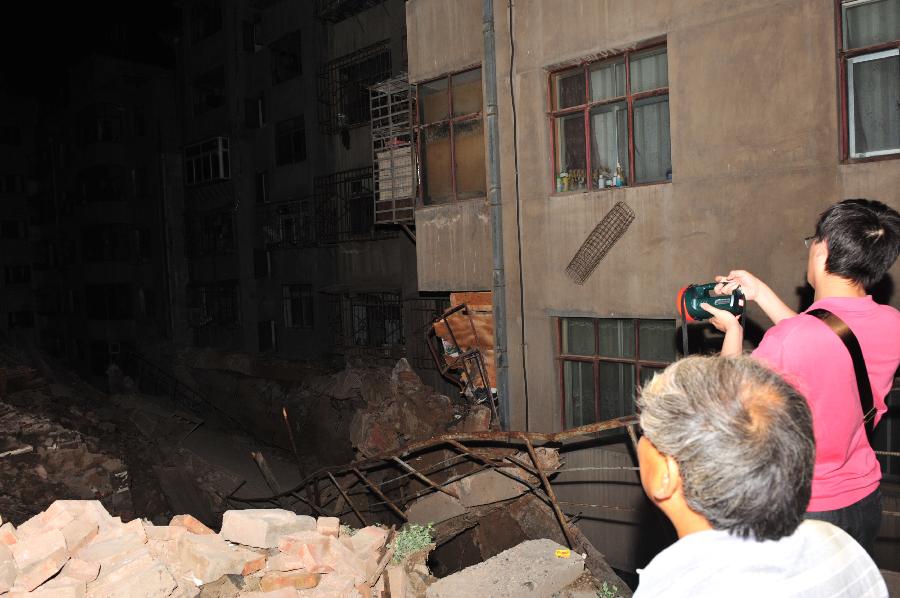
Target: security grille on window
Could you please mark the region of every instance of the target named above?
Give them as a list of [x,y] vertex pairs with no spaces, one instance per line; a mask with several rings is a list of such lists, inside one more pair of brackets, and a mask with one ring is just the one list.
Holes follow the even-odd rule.
[[340,302],[342,335],[347,345],[359,347],[396,347],[404,344],[402,312],[402,305],[398,293],[382,292],[378,293],[358,293],[343,295]]
[[675,325],[673,320],[560,318],[558,322],[558,345],[563,404],[563,419],[566,429],[633,413],[635,390],[675,359]]
[[195,78],[192,84],[193,104],[193,115],[197,116],[225,105],[225,75],[223,66],[218,66],[202,74]]
[[24,178],[22,175],[14,174],[8,174],[4,175],[0,174],[0,193],[7,194],[16,194],[24,192]]
[[230,179],[229,144],[228,138],[222,137],[216,137],[184,148],[184,177],[185,185],[193,185],[210,181]]
[[270,45],[272,83],[276,85],[284,81],[295,78],[301,75],[302,71],[301,48],[301,40],[300,31],[295,31],[284,36]]
[[235,246],[233,213],[230,209],[210,212],[190,214],[186,220],[186,250],[189,257],[196,257],[226,253],[233,250]]
[[77,178],[80,186],[80,200],[87,203],[98,202],[113,202],[124,201],[126,197],[125,191],[126,187],[126,171],[120,166],[97,165],[85,169],[79,173]]
[[634,51],[629,51],[617,56],[552,74],[550,78],[554,181],[555,191],[559,192],[664,181],[671,177],[667,53],[666,45]]
[[81,138],[82,144],[86,144],[102,142],[116,142],[121,140],[123,124],[124,107],[118,105],[106,103],[101,103],[90,106],[82,111],[79,115]]
[[6,284],[20,284],[29,283],[31,280],[31,267],[27,265],[13,265],[4,267],[4,278]]
[[900,153],[900,0],[853,0],[840,3],[841,11],[840,64],[843,81],[842,88],[842,136],[844,140],[842,151],[844,157],[862,158]]
[[383,41],[337,59],[327,64],[319,73],[319,103],[320,107],[319,122],[321,130],[326,133],[333,133],[345,128],[349,128],[370,124],[370,100],[369,87],[392,76],[391,52],[387,41]]
[[284,247],[307,245],[315,242],[311,200],[299,200],[280,205],[276,210],[278,231],[267,231],[267,242],[272,245],[277,245]]
[[418,85],[417,92],[420,125],[417,129],[418,150],[422,166],[420,190],[422,203],[427,204],[441,203],[461,199],[486,196],[486,181],[484,135],[482,112],[482,92],[481,69],[479,68]]
[[311,286],[304,284],[291,284],[282,286],[283,292],[283,302],[284,322],[286,328],[311,328],[313,325],[313,298]]
[[305,132],[305,128],[303,115],[277,123],[276,128],[276,164],[279,166],[299,162],[306,160]]
[[129,227],[124,224],[101,224],[87,226],[82,229],[82,253],[84,261],[91,262],[125,261],[131,259],[131,249],[128,236]]
[[234,324],[238,322],[239,307],[239,299],[238,295],[239,287],[237,283],[233,281],[224,282],[205,285],[195,285],[188,291],[195,318],[194,324],[214,323],[219,324]]

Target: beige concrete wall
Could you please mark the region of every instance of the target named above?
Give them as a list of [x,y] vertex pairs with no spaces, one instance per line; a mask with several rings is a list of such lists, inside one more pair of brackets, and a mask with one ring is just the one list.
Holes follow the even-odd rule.
[[444,205],[425,207],[416,210],[416,247],[418,286],[420,291],[457,291],[490,290],[492,277],[490,209],[486,199],[472,199]]

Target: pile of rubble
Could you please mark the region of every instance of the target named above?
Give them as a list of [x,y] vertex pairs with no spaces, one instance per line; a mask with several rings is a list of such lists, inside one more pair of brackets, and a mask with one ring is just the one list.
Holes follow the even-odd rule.
[[98,501],[58,500],[43,512],[15,528],[9,521],[0,526],[0,596],[8,592],[7,598],[38,596],[46,598],[155,597],[199,597],[252,596],[274,598],[346,598],[381,596],[387,587],[394,598],[404,596],[410,576],[410,562],[417,561],[413,567],[424,568],[424,555],[393,564],[392,531],[375,525],[356,530],[341,526],[337,517],[314,518],[280,509],[231,510],[225,513],[220,534],[213,531],[189,515],[178,515],[166,526],[157,526],[139,518],[125,523],[118,517],[112,517]]

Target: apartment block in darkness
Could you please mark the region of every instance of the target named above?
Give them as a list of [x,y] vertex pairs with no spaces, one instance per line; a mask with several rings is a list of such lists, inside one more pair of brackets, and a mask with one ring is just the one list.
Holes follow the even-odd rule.
[[405,355],[420,367],[433,367],[423,343],[424,329],[446,300],[418,295],[415,246],[396,224],[376,224],[374,213],[372,137],[370,123],[370,86],[406,72],[404,3],[400,1],[187,1],[183,3],[183,33],[178,52],[178,83],[182,90],[185,247],[188,261],[187,324],[194,346],[308,358],[365,355],[389,361]]
[[[503,221],[510,390],[507,399],[512,429],[553,431],[633,413],[633,398],[640,384],[677,357],[680,344],[674,305],[679,288],[741,267],[760,275],[794,308],[802,305],[807,255],[804,243],[822,209],[842,198],[869,197],[900,208],[900,38],[900,0],[752,0],[743,2],[526,0],[493,3],[499,119],[499,160]],[[481,0],[412,0],[406,3],[410,81],[416,84],[419,108],[420,201],[415,215],[419,290],[434,292],[492,290],[490,211],[483,188],[470,177],[485,172],[484,108],[468,86],[486,84]],[[557,491],[585,532],[616,568],[642,567],[655,552],[650,530],[662,528],[632,472],[588,471],[560,476]],[[626,445],[609,440],[604,447],[567,454],[567,467],[628,467],[634,464]],[[880,427],[876,447],[898,451],[900,419],[891,414]],[[897,520],[886,516],[876,553],[896,559]],[[877,300],[900,307],[900,263],[890,271],[892,283],[873,290]],[[755,336],[771,324],[753,305],[747,313]],[[884,478],[896,487],[900,460],[883,457]],[[622,234],[606,255],[595,251]]]
[[40,235],[35,253],[34,289],[36,294],[40,345],[52,354],[66,358],[74,367],[98,379],[123,352],[171,340],[178,332],[173,316],[174,293],[170,280],[177,275],[177,251],[174,256],[166,228],[178,214],[180,162],[172,153],[178,142],[173,73],[162,68],[95,55],[76,65],[69,73],[67,102],[63,108],[46,116],[38,136],[41,189],[34,201]]
[[20,337],[33,342],[35,330],[35,305],[32,287],[33,283],[32,252],[35,235],[31,198],[36,190],[33,174],[33,160],[35,149],[33,141],[37,115],[33,101],[0,92],[0,103],[3,115],[0,119],[0,271],[0,334]]

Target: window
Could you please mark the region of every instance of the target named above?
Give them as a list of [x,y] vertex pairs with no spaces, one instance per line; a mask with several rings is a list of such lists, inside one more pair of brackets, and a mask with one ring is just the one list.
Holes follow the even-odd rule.
[[80,198],[83,203],[104,202],[119,202],[125,200],[126,182],[126,171],[118,166],[97,165],[86,169],[79,173],[78,178],[80,185]]
[[152,240],[150,228],[144,227],[133,230],[134,237],[135,253],[138,260],[143,261],[149,261],[152,256]]
[[142,166],[131,170],[132,184],[135,198],[146,198],[148,195],[148,173],[147,168]]
[[482,92],[481,69],[479,68],[418,85],[417,92],[419,111],[419,124],[417,128],[418,150],[422,167],[420,191],[422,204],[432,204],[467,198],[486,196],[486,181],[484,135],[482,112]]
[[79,115],[78,120],[80,124],[81,141],[82,145],[103,142],[117,142],[121,140],[122,136],[124,107],[116,104],[102,103],[87,107]]
[[312,328],[313,324],[313,298],[311,286],[304,284],[291,284],[282,286],[283,292],[283,301],[284,323],[286,328]]
[[17,174],[9,174],[5,175],[0,175],[0,193],[9,194],[21,194],[24,190],[24,176]]
[[191,38],[193,44],[221,30],[222,26],[222,21],[221,8],[217,0],[196,1],[190,7]]
[[243,50],[249,52],[256,52],[262,49],[262,45],[258,42],[261,38],[260,33],[261,21],[258,15],[251,20],[246,20],[242,21],[242,34]]
[[275,211],[276,218],[275,223],[277,228],[273,230],[269,225],[264,228],[267,246],[275,246],[286,247],[312,244],[315,240],[312,202],[308,200],[299,200],[278,205]]
[[558,346],[563,405],[563,423],[566,429],[633,413],[633,402],[637,388],[675,359],[675,324],[673,320],[560,318],[558,322]]
[[128,284],[91,284],[85,286],[85,303],[88,320],[116,320],[131,319],[133,312],[132,286]]
[[245,126],[252,129],[261,128],[266,124],[266,107],[264,94],[260,93],[258,96],[245,99]]
[[215,109],[224,106],[225,102],[225,75],[223,66],[218,66],[196,77],[192,83],[193,113],[195,117]]
[[269,202],[269,190],[268,171],[262,171],[255,174],[256,202],[261,204]]
[[232,251],[235,246],[233,212],[227,209],[216,211],[190,214],[186,221],[186,248],[188,256],[193,258],[202,256],[222,254]]
[[27,227],[25,221],[13,220],[2,220],[0,223],[0,239],[25,239],[27,236]]
[[344,296],[342,303],[344,311],[342,317],[347,319],[344,332],[351,346],[364,347],[382,347],[404,345],[402,314],[402,306],[398,293],[359,293]]
[[276,328],[274,320],[258,321],[258,333],[259,351],[264,352],[274,350],[276,347]]
[[21,145],[21,130],[18,126],[12,125],[0,125],[0,145],[6,145],[17,146]]
[[301,49],[301,42],[300,31],[295,31],[284,36],[270,45],[272,82],[276,85],[282,82],[299,76],[302,72]]
[[184,148],[184,177],[185,185],[192,185],[205,182],[230,178],[229,145],[228,137],[216,137]]
[[138,290],[138,295],[139,313],[146,317],[154,317],[156,314],[156,294],[154,290],[150,289],[142,289],[144,288]]
[[82,253],[84,261],[91,262],[123,261],[131,259],[131,248],[129,243],[127,226],[123,224],[102,224],[83,227],[82,232]]
[[392,71],[390,50],[387,40],[339,58],[327,64],[319,74],[319,94],[321,98],[319,120],[322,131],[328,133],[339,132],[341,129],[370,124],[370,100],[369,87],[391,77]]
[[135,106],[133,113],[133,133],[135,137],[142,137],[146,135],[146,123],[145,110],[143,106]]
[[13,265],[4,267],[4,278],[6,284],[23,284],[31,282],[31,267],[28,265]]
[[617,169],[621,178],[621,185],[665,181],[671,177],[667,53],[666,46],[661,46],[622,54],[615,57],[554,73],[550,75],[551,109],[555,190],[559,192],[582,189],[596,189],[617,184]]
[[236,281],[226,281],[224,282],[194,286],[189,290],[190,306],[194,309],[195,323],[234,324],[238,322],[239,307],[239,300],[238,295],[239,287]]
[[254,277],[258,279],[269,277],[272,271],[271,264],[271,252],[265,249],[254,248]]
[[304,161],[306,157],[305,134],[304,118],[301,116],[279,122],[276,126],[276,164],[279,166]]
[[900,153],[900,0],[846,0],[840,3],[841,31],[839,42],[840,52],[842,111],[842,154],[844,158],[866,158]]

